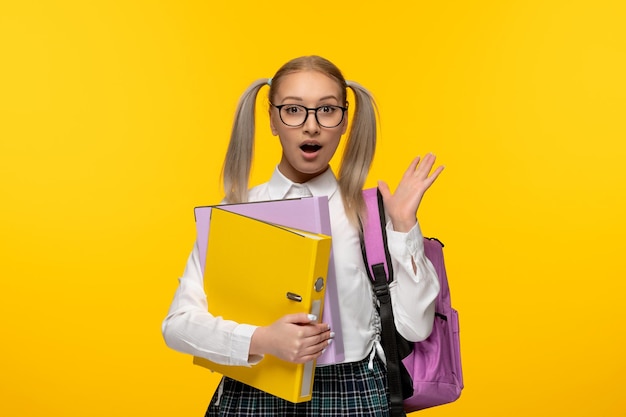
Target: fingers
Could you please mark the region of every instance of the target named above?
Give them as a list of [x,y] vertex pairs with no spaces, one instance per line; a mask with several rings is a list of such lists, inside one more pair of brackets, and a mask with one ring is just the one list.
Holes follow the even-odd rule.
[[292,341],[291,346],[285,353],[283,359],[295,363],[304,363],[317,358],[322,355],[327,347],[332,343],[334,335],[327,327],[323,332],[305,335],[303,331],[299,338],[298,336]]
[[408,170],[411,174],[407,177],[417,181],[415,184],[419,186],[422,191],[427,190],[435,181],[444,169],[444,166],[439,166],[432,172],[436,159],[436,155],[429,153],[424,156],[420,163],[419,161],[419,157],[413,160]]
[[418,156],[412,160],[410,164],[405,173],[405,176],[412,175],[416,174],[415,173],[421,158],[419,157],[421,156]]
[[[436,159],[436,157],[433,153],[428,153],[419,164],[414,169],[413,174],[419,177],[427,178],[432,169]],[[419,161],[419,157],[415,159]]]
[[286,361],[294,363],[305,363],[320,356],[323,352],[332,342],[333,335],[327,323],[318,323],[317,317],[303,313],[285,315],[270,326],[272,332],[271,345],[266,352]]
[[283,317],[283,320],[288,323],[299,324],[308,324],[317,322],[317,318],[314,314],[298,313],[290,314]]
[[[428,179],[431,171],[433,167],[436,160],[436,156],[432,153],[428,153],[422,159],[419,155],[413,159],[404,174],[404,178],[411,178]],[[435,179],[444,167],[437,167]]]
[[313,359],[317,358],[323,354],[327,347],[331,345],[333,341],[334,333],[329,330],[311,338],[306,341],[312,343],[311,345],[303,350],[303,355],[301,358],[303,362]]
[[297,352],[294,352],[294,362],[304,362],[318,357],[322,355],[328,346],[332,345],[334,334],[329,330],[302,340],[302,342]]
[[425,175],[426,177],[431,170],[436,158],[432,153],[428,153],[417,167],[416,172],[416,174],[421,175]]
[[383,198],[383,202],[384,201],[391,197],[391,192],[389,187],[387,183],[381,180],[379,180],[377,185],[380,192]]
[[425,193],[431,186],[441,173],[445,167],[439,166],[433,172],[433,167],[437,158],[433,153],[428,153],[422,158],[418,156],[412,160],[400,181],[393,194],[388,185],[383,181],[378,181],[378,187],[381,193],[385,207],[386,212],[390,217],[394,230],[402,232],[407,232],[415,225],[417,212]]
[[429,187],[438,177],[444,169],[446,167],[442,166],[440,166],[435,169],[435,171],[428,177],[429,185],[428,183]]

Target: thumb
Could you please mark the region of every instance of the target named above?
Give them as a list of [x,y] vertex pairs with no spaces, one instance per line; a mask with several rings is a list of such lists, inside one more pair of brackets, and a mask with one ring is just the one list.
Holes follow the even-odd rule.
[[294,313],[296,314],[292,314],[285,316],[286,321],[290,323],[297,324],[306,324],[313,323],[317,322],[317,316],[313,315],[314,314],[300,313]]
[[379,189],[384,201],[388,200],[391,196],[391,192],[389,187],[385,181],[379,180],[378,183],[378,189]]

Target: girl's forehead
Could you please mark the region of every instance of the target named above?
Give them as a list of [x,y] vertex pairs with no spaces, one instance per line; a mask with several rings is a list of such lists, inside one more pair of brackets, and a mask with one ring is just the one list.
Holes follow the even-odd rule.
[[277,87],[276,95],[279,98],[291,97],[305,99],[316,99],[328,97],[335,97],[340,100],[342,96],[341,88],[339,84],[336,80],[325,74],[318,71],[300,71],[291,73],[282,77]]

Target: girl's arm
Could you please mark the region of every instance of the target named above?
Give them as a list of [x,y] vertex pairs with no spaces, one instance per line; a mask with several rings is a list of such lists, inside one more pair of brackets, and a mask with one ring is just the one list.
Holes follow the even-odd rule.
[[404,174],[393,195],[386,183],[379,181],[379,188],[383,197],[385,211],[389,219],[387,226],[388,244],[396,279],[390,286],[396,328],[403,337],[411,341],[419,341],[429,337],[434,319],[434,302],[439,291],[439,282],[434,268],[424,254],[423,237],[417,219],[417,212],[424,195],[443,170],[442,165],[431,173],[436,157],[429,152],[421,162],[419,156],[413,160]]
[[321,356],[322,350],[330,344],[331,333],[326,324],[319,324],[305,314],[286,315],[269,326],[261,327],[248,324],[241,324],[211,315],[208,311],[208,304],[204,290],[203,277],[200,265],[197,245],[194,246],[183,275],[179,280],[179,285],[168,313],[162,324],[162,331],[166,344],[172,349],[208,359],[217,363],[229,365],[248,366],[259,362],[267,352],[289,362],[303,363]]
[[438,278],[434,267],[424,254],[423,239],[418,223],[407,233],[397,232],[391,229],[390,222],[387,226],[387,241],[390,253],[394,275],[394,280],[390,285],[390,290],[396,328],[403,337],[410,341],[420,341],[426,339],[431,333],[434,317],[434,304],[440,288]]
[[262,355],[249,355],[250,340],[257,326],[245,324],[240,324],[211,315],[208,311],[206,296],[204,292],[203,279],[198,253],[198,248],[195,244],[183,275],[179,280],[179,284],[168,313],[162,324],[162,332],[166,343],[171,349],[205,358],[217,363],[231,365],[250,365],[258,362],[262,359]]

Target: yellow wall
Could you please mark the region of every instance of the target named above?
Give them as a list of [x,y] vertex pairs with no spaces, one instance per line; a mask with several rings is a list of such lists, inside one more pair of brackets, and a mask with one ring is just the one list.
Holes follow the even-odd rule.
[[[369,6],[358,0],[331,2],[280,2],[130,1],[1,1],[0,5],[0,416],[202,416],[218,378],[191,364],[191,358],[165,348],[159,330],[194,238],[193,206],[216,202],[221,196],[218,179],[236,99],[252,79],[269,76],[288,58],[316,52],[336,62],[349,78],[368,86],[377,97],[383,122],[380,146],[368,186],[380,177],[395,185],[412,156],[433,150],[447,168],[419,212],[424,232],[444,240],[454,304],[460,311],[466,389],[457,403],[420,413],[425,416],[623,416],[626,411],[623,387],[626,315],[623,308],[626,271],[623,252],[625,228],[626,92],[626,8],[621,0],[387,2]],[[265,180],[278,159],[279,147],[261,119],[253,183]]]

